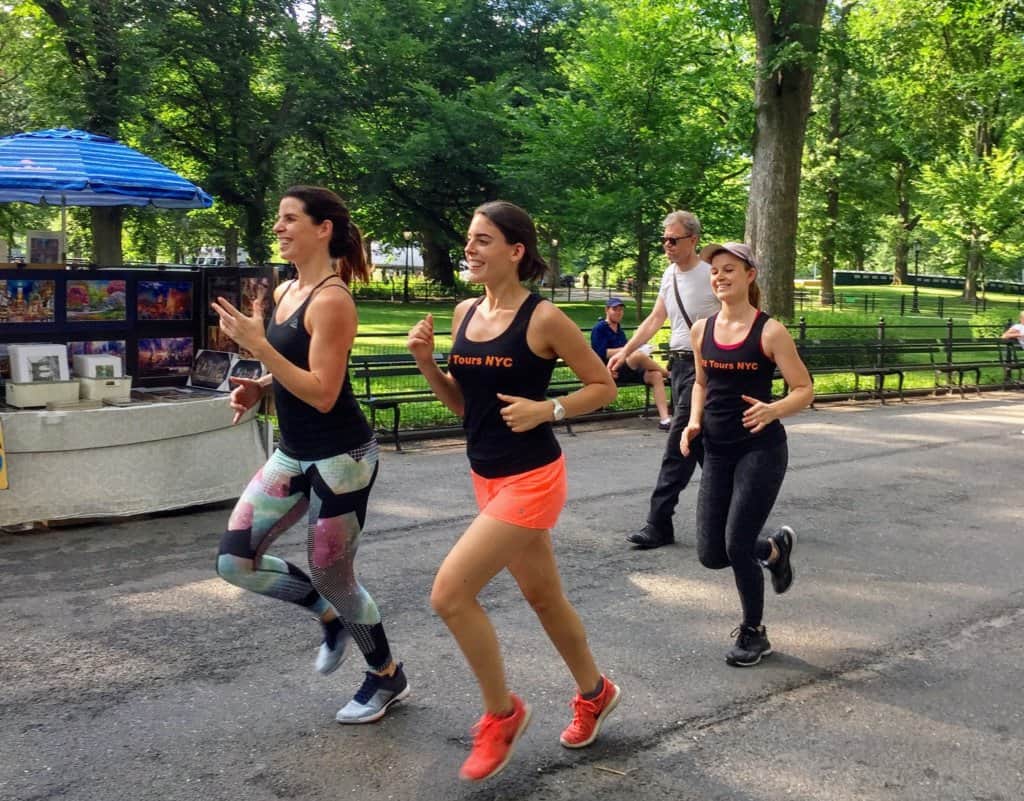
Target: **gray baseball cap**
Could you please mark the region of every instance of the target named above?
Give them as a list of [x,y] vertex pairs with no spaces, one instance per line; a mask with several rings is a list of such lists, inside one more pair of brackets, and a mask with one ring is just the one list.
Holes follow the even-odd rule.
[[710,244],[703,248],[699,257],[704,261],[710,263],[713,257],[717,254],[724,251],[729,253],[744,261],[755,269],[759,269],[759,265],[753,255],[752,249],[746,243],[733,242],[717,243]]

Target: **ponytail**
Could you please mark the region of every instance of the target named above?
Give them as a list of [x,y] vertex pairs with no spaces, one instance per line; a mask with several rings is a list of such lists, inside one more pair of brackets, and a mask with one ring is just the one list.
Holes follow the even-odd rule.
[[761,293],[756,277],[749,286],[748,289],[748,298],[751,305],[755,308],[760,309]]
[[[341,279],[347,284],[351,284],[356,280],[368,283],[371,273],[367,260],[361,232],[357,226],[350,221],[344,237],[345,241],[342,252],[335,255],[335,243],[340,237],[336,234],[331,237],[331,255],[336,257],[337,271]],[[342,251],[342,246],[337,249]]]

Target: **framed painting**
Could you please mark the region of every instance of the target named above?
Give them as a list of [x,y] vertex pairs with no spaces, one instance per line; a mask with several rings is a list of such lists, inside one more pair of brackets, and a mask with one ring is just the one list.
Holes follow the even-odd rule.
[[27,231],[27,245],[28,263],[33,264],[62,264],[64,260],[63,236],[60,232],[42,231]]
[[68,359],[69,363],[73,365],[75,356],[90,355],[115,356],[121,360],[121,375],[127,374],[126,341],[122,339],[112,340],[71,341],[67,343]]
[[164,337],[162,338],[139,338],[137,345],[137,371],[140,378],[160,378],[188,377],[192,365],[194,353],[193,337]]
[[126,321],[126,281],[122,279],[108,280],[83,280],[69,279],[66,284],[66,317],[69,322],[88,321]]
[[55,303],[56,281],[49,279],[16,278],[18,279],[0,279],[0,324],[51,323],[55,322]]
[[137,285],[137,317],[139,321],[154,320],[191,320],[193,304],[193,282],[181,280],[138,280]]

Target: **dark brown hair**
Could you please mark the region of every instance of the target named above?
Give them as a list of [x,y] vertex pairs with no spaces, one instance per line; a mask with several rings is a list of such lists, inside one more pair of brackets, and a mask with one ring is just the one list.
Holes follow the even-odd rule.
[[525,252],[518,265],[518,276],[521,281],[540,280],[548,270],[548,266],[539,253],[536,229],[532,220],[528,213],[518,206],[509,202],[499,200],[483,204],[474,211],[474,215],[479,214],[484,216],[500,230],[509,244],[524,244]]
[[366,282],[370,279],[371,269],[366,258],[361,231],[352,221],[348,209],[342,199],[331,190],[320,187],[297,185],[286,190],[283,196],[298,199],[303,205],[304,211],[318,224],[330,219],[333,225],[332,234],[328,247],[330,257],[335,260],[339,275],[345,283],[351,283],[355,280]]

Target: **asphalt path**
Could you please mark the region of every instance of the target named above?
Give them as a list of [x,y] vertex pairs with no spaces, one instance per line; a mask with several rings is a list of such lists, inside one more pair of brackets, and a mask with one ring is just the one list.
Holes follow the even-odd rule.
[[[623,700],[595,746],[580,752],[562,749],[557,738],[570,715],[571,679],[509,577],[496,579],[482,597],[501,638],[511,685],[533,705],[534,718],[506,772],[484,784],[468,785],[456,779],[480,705],[475,683],[453,641],[427,604],[432,577],[445,552],[472,518],[473,504],[462,442],[415,442],[402,454],[385,448],[360,555],[361,577],[380,605],[396,655],[405,663],[413,694],[377,725],[342,727],[333,716],[363,679],[358,653],[329,678],[312,671],[319,629],[299,608],[242,592],[213,575],[214,554],[228,507],[0,537],[0,800],[128,801],[328,799],[623,799],[875,801],[1018,801],[1024,797],[1024,713],[1019,666],[1024,660],[1024,529],[1021,502],[1024,411],[1021,394],[987,393],[979,398],[823,406],[789,420],[791,464],[772,522],[792,524],[798,533],[793,590],[766,599],[766,624],[776,653],[754,669],[732,669],[722,660],[740,613],[730,572],[702,569],[692,546],[696,485],[684,492],[676,520],[679,544],[654,551],[631,551],[623,536],[642,523],[665,437],[650,420],[578,425],[576,436],[559,435],[569,460],[570,500],[554,535],[566,589],[585,623],[600,667],[622,686]],[[293,528],[274,552],[304,563],[303,533]]]

